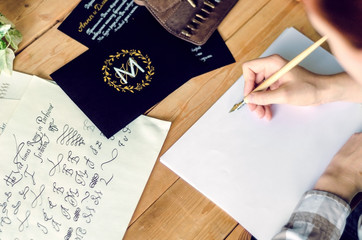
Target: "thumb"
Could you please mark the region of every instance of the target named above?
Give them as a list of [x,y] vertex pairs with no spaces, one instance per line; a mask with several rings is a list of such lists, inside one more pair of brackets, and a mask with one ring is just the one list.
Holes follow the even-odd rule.
[[285,99],[283,96],[282,91],[279,87],[278,89],[274,90],[258,92],[252,93],[248,95],[245,99],[246,104],[247,103],[250,103],[258,105],[262,105],[277,104],[285,103]]

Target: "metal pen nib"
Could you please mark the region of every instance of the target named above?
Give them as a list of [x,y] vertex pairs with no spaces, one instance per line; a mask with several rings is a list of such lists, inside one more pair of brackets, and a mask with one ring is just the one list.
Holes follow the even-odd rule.
[[239,109],[245,105],[246,103],[243,99],[242,101],[234,105],[230,111],[229,112],[229,113]]
[[195,8],[196,8],[196,5],[194,1],[192,0],[187,0],[192,7]]

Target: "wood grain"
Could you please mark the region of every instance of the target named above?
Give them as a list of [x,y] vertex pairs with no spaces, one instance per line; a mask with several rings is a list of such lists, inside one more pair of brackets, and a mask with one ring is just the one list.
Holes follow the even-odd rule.
[[239,29],[248,21],[266,4],[271,0],[241,0],[243,1],[238,1],[231,11],[229,13],[221,23],[218,28],[221,35],[225,41],[227,40]]
[[14,1],[8,0],[2,0],[0,3],[0,12],[6,16],[11,21],[15,24],[17,29],[23,34],[23,41],[20,43],[18,52],[20,51],[30,44],[36,39],[42,35],[51,28],[58,22],[63,20],[80,1],[81,0],[61,0],[63,1],[55,0],[18,0]]
[[[227,42],[228,46],[231,50],[238,62],[232,66],[226,67],[219,71],[227,75],[212,78],[213,73],[217,76],[218,70],[208,74],[190,80],[180,88],[159,104],[148,115],[173,121],[171,129],[162,152],[167,149],[213,104],[242,73],[241,66],[243,61],[257,57],[265,50],[286,27],[293,26],[297,28],[303,26],[304,33],[313,38],[319,36],[308,23],[302,7],[300,3],[294,1],[276,0],[272,0],[256,13],[255,16],[233,34]],[[150,204],[158,204],[157,191],[161,193],[165,191],[157,187],[157,182],[163,182],[163,188],[170,186],[167,192],[173,189],[173,181],[179,178],[171,172],[162,176],[165,179],[160,179],[161,174],[158,173],[158,168],[165,168],[158,162],[147,187],[147,191],[153,192],[153,195],[148,194],[143,197],[139,205],[144,207]],[[264,15],[273,9],[274,19],[271,21]],[[141,232],[132,230],[128,236],[136,237]],[[262,26],[264,33],[260,30],[255,33],[254,26]],[[151,228],[140,231],[157,231]],[[245,236],[251,237],[246,231]],[[240,44],[244,41],[248,42],[245,44]],[[140,218],[147,218],[148,216],[142,216]],[[262,34],[261,39],[257,34]],[[167,185],[164,181],[170,181]],[[164,204],[165,205],[172,205],[173,203]],[[175,237],[179,233],[175,232]],[[153,205],[148,207],[152,209]],[[162,172],[168,171],[163,169]],[[156,202],[152,203],[155,198]],[[130,229],[134,228],[133,224]],[[245,36],[249,37],[247,40]]]
[[271,0],[249,21],[228,40],[226,41],[227,45],[237,60],[242,61],[253,59],[261,55],[266,49],[286,28],[291,27],[295,28],[313,40],[319,39],[320,35],[316,33],[312,26],[310,25],[301,3],[289,0]]
[[237,226],[225,240],[250,240],[251,238],[250,232],[249,234],[242,226],[238,224]]
[[[239,62],[226,67],[192,79],[174,92],[155,107],[148,115],[149,116],[170,121],[172,121],[172,125],[166,140],[160,154],[161,155],[176,142],[197,119],[199,119],[234,82],[238,79],[241,74],[241,66]],[[179,177],[162,164],[158,160],[145,189],[145,191],[139,203],[131,222],[141,215],[143,211],[152,205]],[[207,98],[202,97],[207,93]]]
[[74,40],[56,29],[60,24],[56,24],[38,39],[25,49],[15,58],[14,65],[15,70],[39,76],[47,79],[51,79],[49,75],[87,50],[85,46]]
[[130,226],[123,240],[139,240],[155,239],[159,240],[182,239],[223,239],[236,226],[236,222],[230,218],[227,214],[209,201],[202,195],[182,180],[180,178],[166,193],[162,195],[152,207],[146,210],[144,214],[134,223]]

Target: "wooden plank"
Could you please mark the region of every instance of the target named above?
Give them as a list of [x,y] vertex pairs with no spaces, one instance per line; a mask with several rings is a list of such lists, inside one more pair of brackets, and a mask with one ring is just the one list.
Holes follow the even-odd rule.
[[36,75],[50,80],[50,74],[81,54],[88,49],[83,45],[64,34],[56,28],[61,24],[58,23],[38,39],[16,56],[14,63],[14,70]]
[[0,12],[2,13],[15,24],[17,29],[23,34],[23,40],[18,49],[21,50],[32,42],[65,17],[81,0],[61,0],[63,1],[55,0],[0,0]]
[[225,240],[250,240],[251,238],[250,232],[249,234],[242,226],[238,224],[237,226],[230,234]]
[[[241,75],[241,63],[236,63],[192,79],[179,88],[155,107],[148,115],[149,116],[170,121],[172,121],[172,125],[166,140],[160,154],[161,155],[167,151],[212,105]],[[158,160],[148,182],[143,195],[134,214],[131,223],[133,222],[148,208],[176,181],[179,177],[161,163]]]
[[134,223],[163,193],[169,189],[172,184],[179,179],[179,177],[162,164],[158,159],[156,163],[152,173],[149,180],[146,185],[143,193],[131,220],[130,219],[130,224]]
[[229,48],[237,60],[242,61],[253,59],[261,55],[262,52],[288,27],[294,27],[310,38],[315,41],[321,37],[313,28],[309,22],[306,15],[302,4],[296,1],[286,0],[271,0],[268,4],[264,6],[258,14],[246,24],[226,42]]
[[[238,62],[233,65],[193,79],[188,82],[155,107],[148,115],[151,116],[174,121],[162,152],[169,148],[225,91],[229,88],[242,73],[241,68],[242,62],[259,56],[284,29],[289,26],[294,26],[308,36],[315,39],[319,36],[313,29],[306,18],[302,5],[296,1],[284,0],[272,0],[265,6],[227,41],[228,45]],[[145,194],[140,203],[144,209],[149,205],[148,211],[152,211],[154,205],[158,205],[158,198],[163,192],[167,193],[172,190],[173,186],[167,190],[167,185],[171,186],[178,177],[171,172],[165,174],[165,169],[159,170],[165,175],[155,174],[160,166],[158,162],[147,187],[147,191],[154,194]],[[138,217],[143,219],[147,217],[139,215],[144,211],[140,209],[133,220],[133,221]],[[158,188],[158,182],[162,182],[164,189]],[[271,20],[267,17],[271,11]],[[155,231],[151,229],[144,231]],[[170,211],[170,215],[175,214]],[[139,219],[134,224],[138,224]]]
[[134,240],[155,239],[159,240],[180,239],[203,239],[224,239],[232,229],[236,226],[236,222],[214,204],[207,199],[184,181],[179,179],[166,193],[159,198],[157,202],[140,217],[128,230],[123,240]]
[[[265,15],[269,8],[275,9],[279,9],[281,13],[275,12],[279,15],[286,15],[285,11],[291,8],[283,9],[283,7],[292,1],[286,0],[274,0],[264,6],[262,10],[255,15],[248,23],[235,34],[231,38],[228,43],[230,49],[239,62],[235,64],[192,79],[186,83],[155,107],[148,115],[157,118],[172,121],[173,123],[161,154],[176,142],[188,128],[202,116],[207,110],[238,78],[242,73],[241,67],[243,61],[259,56],[264,50],[262,45],[260,50],[258,45],[260,41],[256,41],[257,37],[254,33],[254,39],[244,46],[238,42],[245,41],[247,34],[240,34],[240,32],[245,33],[244,27],[253,26],[254,29],[265,25],[269,22]],[[161,164],[157,162],[148,184],[143,198],[142,198],[134,216],[133,221],[161,195],[170,186],[179,178]],[[302,10],[302,8],[298,3],[292,2],[292,9]],[[282,32],[285,27],[276,25],[273,32]],[[308,22],[302,13],[302,20],[298,19],[302,26]],[[259,49],[259,51],[249,53],[250,49]],[[241,49],[242,53],[246,52],[244,55],[237,53]],[[296,14],[293,10],[290,14]],[[288,18],[283,20],[288,22]],[[271,40],[267,45],[271,45]]]
[[218,28],[221,35],[225,41],[227,40],[239,29],[257,13],[263,6],[267,4],[271,0],[239,0],[236,4],[221,23]]
[[[146,115],[157,118],[174,122],[173,123],[160,155],[161,155],[181,137],[187,129],[203,115],[212,105],[238,78],[241,74],[241,66],[238,62],[237,64],[216,70],[190,80],[157,105],[154,109]],[[146,187],[142,197],[131,221],[131,224],[165,191],[179,178],[171,171],[158,161],[157,162]],[[221,25],[220,33],[226,37],[230,36],[251,17],[259,11],[258,7],[262,7],[268,1],[264,0],[256,0],[254,6],[250,0],[239,1]],[[203,98],[203,93],[214,93],[212,94],[206,94],[207,98]],[[209,82],[214,82],[215,84],[208,85]],[[199,97],[193,98],[196,94]],[[239,3],[244,1],[244,5]],[[237,18],[241,15],[244,17]],[[247,14],[240,14],[246,12]],[[189,109],[191,107],[194,109]]]

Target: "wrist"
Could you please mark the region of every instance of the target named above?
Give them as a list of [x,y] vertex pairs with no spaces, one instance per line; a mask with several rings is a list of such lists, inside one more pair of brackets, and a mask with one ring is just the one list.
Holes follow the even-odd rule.
[[358,192],[358,191],[355,187],[354,183],[351,182],[350,179],[339,176],[328,173],[324,173],[318,180],[313,189],[316,190],[322,191],[329,192],[340,197],[340,198],[344,200],[348,203],[350,203],[353,198]]
[[362,101],[362,86],[352,79],[348,74],[344,73],[332,75],[319,75],[317,81],[316,79],[317,84],[318,94],[321,104],[326,103],[338,101],[358,102],[361,103]]

